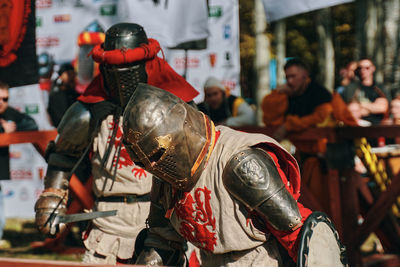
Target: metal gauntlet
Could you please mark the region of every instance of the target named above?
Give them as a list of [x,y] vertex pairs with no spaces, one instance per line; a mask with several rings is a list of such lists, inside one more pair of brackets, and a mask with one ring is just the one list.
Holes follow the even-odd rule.
[[239,152],[231,157],[223,171],[223,182],[227,190],[237,199],[251,210],[255,210],[262,216],[276,229],[282,231],[287,231],[297,229],[301,224],[301,216],[298,208],[297,203],[286,189],[283,183],[272,158],[263,150],[256,148],[249,148]]

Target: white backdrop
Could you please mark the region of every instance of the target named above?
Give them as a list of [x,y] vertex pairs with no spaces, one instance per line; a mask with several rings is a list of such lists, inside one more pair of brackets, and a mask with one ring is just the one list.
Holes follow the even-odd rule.
[[[187,80],[201,93],[195,100],[197,103],[202,101],[204,97],[203,92],[203,86],[206,80],[209,76],[213,76],[221,80],[224,85],[229,87],[232,93],[236,95],[240,95],[240,61],[239,38],[239,11],[238,0],[209,0],[210,14],[208,21],[208,28],[210,32],[210,36],[207,40],[208,46],[206,50],[192,51],[188,51],[188,67]],[[178,73],[183,74],[184,70],[184,51],[168,50],[167,57],[168,61],[171,65]]]
[[315,10],[337,5],[355,1],[353,0],[278,0],[280,1],[274,0],[263,0],[264,7],[266,14],[267,20],[271,22],[277,20],[298,14],[309,12]]
[[[42,157],[31,144],[16,144],[10,146],[10,176],[11,180],[7,181],[1,181],[5,204],[5,217],[21,217],[28,218],[34,216],[34,204],[37,197],[43,187],[43,183],[42,179],[46,171],[47,165],[45,161]],[[34,118],[37,123],[40,130],[49,130],[53,128],[49,122],[44,104],[43,93],[40,89],[38,84],[30,85],[12,88],[9,91],[9,105],[15,108],[21,112],[25,113]]]
[[96,20],[105,30],[115,23],[122,22],[130,22],[137,23],[143,26],[149,38],[156,38],[162,46],[167,60],[178,73],[183,74],[185,63],[183,50],[170,50],[166,47],[174,47],[183,42],[207,38],[208,48],[200,51],[189,51],[187,80],[201,93],[195,100],[199,103],[203,98],[203,84],[210,74],[222,80],[224,84],[231,88],[233,94],[240,95],[239,77],[240,71],[239,40],[239,25],[238,0],[209,0],[209,13],[207,9],[206,0],[159,0],[159,4],[155,4],[152,0],[77,0],[66,1],[56,0],[51,1],[45,0],[37,0],[37,38],[38,54],[45,51],[53,55],[57,62],[73,60],[77,52],[76,38],[83,29]]
[[[37,53],[46,52],[52,55],[57,63],[72,61],[78,52],[77,37],[86,27],[96,21],[106,30],[112,25],[119,22],[131,22],[140,24],[144,27],[148,37],[157,39],[162,46],[167,60],[178,73],[183,74],[184,70],[184,52],[179,50],[170,50],[166,47],[173,47],[185,42],[207,38],[208,45],[207,49],[199,51],[189,51],[187,79],[201,94],[195,101],[202,101],[203,95],[202,87],[208,76],[212,75],[222,80],[224,84],[230,87],[234,94],[240,94],[239,79],[240,66],[239,57],[239,45],[238,0],[209,0],[209,12],[205,0],[160,0],[158,5],[150,0],[36,0],[36,23]],[[32,217],[35,200],[42,189],[44,183],[40,178],[45,174],[47,164],[31,144],[19,144],[10,146],[10,156],[11,181],[1,181],[5,195],[6,217]],[[47,130],[52,128],[48,120],[46,112],[45,101],[38,85],[30,85],[10,89],[10,105],[32,116],[38,124],[41,130]]]

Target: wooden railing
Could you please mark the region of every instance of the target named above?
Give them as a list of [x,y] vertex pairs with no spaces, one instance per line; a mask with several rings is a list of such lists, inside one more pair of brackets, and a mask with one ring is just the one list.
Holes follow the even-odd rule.
[[[391,207],[400,195],[400,173],[395,174],[388,190],[380,194],[378,198],[374,200],[370,191],[362,177],[352,169],[341,169],[337,168],[328,170],[328,179],[331,211],[329,215],[334,222],[342,239],[347,247],[351,266],[359,265],[361,261],[360,246],[367,238],[373,232],[377,233],[385,247],[396,251],[400,250],[397,246],[400,241],[400,225],[394,220],[392,235],[380,230],[384,227],[382,221],[386,220]],[[287,138],[292,141],[314,141],[325,137],[331,145],[341,143],[346,140],[352,140],[363,137],[374,139],[375,138],[395,138],[400,137],[400,125],[379,125],[367,127],[349,127],[323,128],[313,128],[302,132],[294,133],[290,133]],[[242,127],[236,129],[247,132],[260,133],[273,136],[275,128],[252,127]],[[369,205],[361,204],[361,197],[370,201]],[[390,258],[391,262],[400,263],[399,257]],[[302,194],[308,193],[307,188],[302,187]],[[308,200],[316,201],[312,197],[306,196]],[[363,212],[363,221],[359,217]]]
[[44,156],[45,150],[49,141],[53,140],[57,137],[57,133],[56,129],[51,131],[28,131],[24,132],[4,133],[0,133],[0,146],[8,146],[12,144],[32,143],[41,155]]

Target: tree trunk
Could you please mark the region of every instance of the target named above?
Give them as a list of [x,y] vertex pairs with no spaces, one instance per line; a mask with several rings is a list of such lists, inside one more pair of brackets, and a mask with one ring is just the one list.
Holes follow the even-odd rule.
[[285,76],[284,67],[286,55],[286,21],[284,20],[280,20],[276,22],[274,33],[276,40],[276,62],[277,72],[276,70],[277,85],[283,84],[285,81]]
[[256,77],[257,81],[256,84],[256,90],[255,94],[257,106],[257,121],[258,125],[262,125],[262,114],[261,103],[265,95],[269,93],[270,90],[269,85],[269,71],[270,49],[270,42],[265,33],[267,25],[266,20],[264,8],[261,0],[255,0],[255,22],[256,44],[256,51],[255,62]]
[[384,12],[385,16],[384,29],[385,35],[384,42],[385,46],[384,55],[384,80],[386,89],[388,92],[393,91],[393,95],[398,90],[400,79],[399,57],[400,27],[398,26],[400,22],[399,18],[400,6],[400,0],[384,0]]
[[320,73],[319,74],[319,80],[326,88],[332,92],[334,88],[335,68],[335,62],[332,30],[331,8],[326,8],[321,10],[317,14],[317,31],[319,44],[318,61]]
[[366,20],[364,26],[364,30],[366,38],[366,41],[364,42],[366,55],[365,53],[364,57],[371,59],[373,62],[374,60],[374,56],[377,31],[378,31],[378,14],[376,6],[376,1],[372,0],[367,0],[366,3],[367,7],[366,14]]
[[377,0],[376,4],[377,14],[377,26],[378,24],[375,45],[375,51],[373,57],[376,68],[375,76],[377,82],[382,83],[384,82],[384,49],[385,51],[384,42],[381,41],[384,40],[384,35],[383,31],[384,23],[384,10],[383,6],[384,4],[384,0]]

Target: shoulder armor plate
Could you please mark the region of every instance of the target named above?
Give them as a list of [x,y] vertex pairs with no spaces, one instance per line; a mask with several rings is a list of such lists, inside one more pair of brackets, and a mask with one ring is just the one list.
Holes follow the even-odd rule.
[[233,155],[229,160],[223,171],[223,183],[227,190],[238,200],[245,205],[251,210],[255,210],[261,215],[275,228],[279,230],[286,231],[292,229],[301,223],[301,216],[295,200],[286,189],[279,174],[276,166],[273,160],[264,150],[257,148],[247,148]]
[[89,111],[85,105],[78,101],[77,101],[67,110],[62,119],[57,129],[58,133],[55,146],[56,151],[64,151],[69,150],[74,153],[74,152],[83,151],[89,143],[91,138],[91,134],[90,123],[91,116]]
[[[276,167],[271,157],[261,149],[253,148],[249,148],[239,152],[231,157],[223,171],[223,182],[228,191],[233,194],[236,198],[244,200],[246,205],[251,209],[254,209],[273,195],[278,191],[284,187],[284,186]],[[272,179],[277,181],[275,183],[271,182]]]

